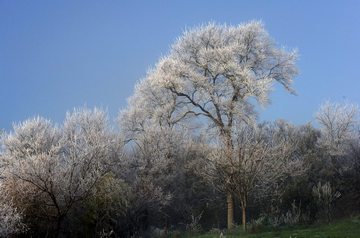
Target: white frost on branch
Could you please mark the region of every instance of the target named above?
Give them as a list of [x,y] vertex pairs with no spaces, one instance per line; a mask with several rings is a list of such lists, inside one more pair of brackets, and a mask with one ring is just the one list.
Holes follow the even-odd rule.
[[296,52],[287,52],[283,49],[277,47],[269,36],[260,22],[251,22],[234,27],[222,25],[210,24],[185,32],[171,48],[170,54],[159,61],[154,70],[149,73],[148,79],[154,87],[165,88],[172,92],[177,98],[178,113],[174,117],[179,118],[194,115],[203,115],[217,126],[231,127],[234,120],[243,119],[254,114],[253,106],[248,99],[254,98],[262,105],[266,105],[269,101],[268,96],[274,82],[280,82],[289,92],[294,92],[291,86],[293,78],[297,73],[295,65]]
[[21,212],[14,206],[12,200],[8,195],[4,189],[3,184],[4,183],[0,183],[0,237],[7,237],[24,232],[27,228],[23,222],[23,216]]
[[316,118],[321,127],[321,131],[320,146],[324,148],[332,155],[341,155],[345,153],[347,147],[351,141],[356,138],[356,128],[359,124],[359,109],[357,105],[349,103],[342,103],[326,102],[322,104],[319,110],[316,114]]
[[26,209],[31,202],[34,195],[38,198],[34,200],[41,204],[40,212],[44,212],[50,220],[55,218],[58,231],[63,220],[74,205],[88,197],[96,184],[108,171],[117,153],[118,147],[115,136],[111,133],[108,125],[106,113],[100,110],[79,109],[66,114],[66,119],[61,127],[55,126],[48,120],[39,117],[27,120],[14,126],[14,131],[4,138],[4,152],[1,157],[2,163],[6,165],[4,169],[4,175],[6,179],[6,190],[19,199],[19,206],[23,205]]

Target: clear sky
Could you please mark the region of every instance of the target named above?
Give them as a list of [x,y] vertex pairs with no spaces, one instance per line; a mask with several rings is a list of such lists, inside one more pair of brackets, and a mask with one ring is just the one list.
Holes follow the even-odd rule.
[[282,88],[277,88],[272,94],[272,104],[261,112],[260,119],[265,120],[285,119],[297,124],[305,123],[311,120],[320,103],[326,100],[342,101],[346,100],[360,104],[360,0],[337,1],[285,0],[281,1],[255,0],[250,1],[230,0],[177,0],[149,1],[126,0],[87,1],[65,0],[44,1],[0,0],[0,127],[9,130],[13,122],[18,122],[33,116],[40,115],[58,122],[62,121],[67,110],[86,105],[90,107],[97,106],[106,108],[113,120],[121,108],[126,106],[126,99],[132,94],[135,82],[145,76],[147,70],[154,65],[161,56],[167,54],[170,46],[184,29],[211,21],[236,25],[253,19],[262,20],[270,34],[280,45],[298,49],[300,54],[298,65],[300,73],[293,84],[299,96],[288,95]]

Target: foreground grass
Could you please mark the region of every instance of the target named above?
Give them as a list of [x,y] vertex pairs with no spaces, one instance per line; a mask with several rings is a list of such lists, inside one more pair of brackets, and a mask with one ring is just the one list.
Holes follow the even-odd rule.
[[[314,225],[306,227],[292,228],[286,228],[275,230],[256,233],[245,233],[240,231],[236,231],[232,233],[228,234],[223,234],[228,238],[236,237],[247,238],[283,238],[307,238],[311,237],[318,238],[360,238],[360,217],[357,217],[340,221],[325,225]],[[187,235],[183,237],[211,238],[214,237],[219,237],[219,233],[208,233],[200,235]]]

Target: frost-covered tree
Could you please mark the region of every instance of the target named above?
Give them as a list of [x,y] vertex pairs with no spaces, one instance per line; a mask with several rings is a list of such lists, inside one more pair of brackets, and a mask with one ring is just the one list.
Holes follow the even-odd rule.
[[[185,121],[174,121],[173,115],[176,109],[176,98],[166,89],[153,87],[150,81],[146,79],[141,81],[136,85],[134,94],[129,98],[127,108],[119,113],[118,121],[127,146],[130,152],[128,162],[123,166],[127,170],[124,177],[131,184],[132,200],[127,214],[131,221],[148,223],[155,210],[156,215],[162,219],[161,226],[163,226],[167,219],[165,214],[161,214],[165,205],[170,205],[172,201],[172,194],[177,193],[180,187],[175,186],[184,180],[184,170],[185,164],[184,158],[191,140],[188,134],[188,129],[180,125]],[[132,224],[135,229],[145,229],[144,225]],[[158,219],[152,218],[153,223],[156,223]]]
[[[59,145],[61,136],[60,130],[54,126],[50,121],[40,117],[30,119],[18,124],[15,124],[12,132],[4,137],[4,151],[1,159],[4,166],[4,173],[3,190],[9,194],[15,205],[26,213],[30,217],[44,211],[46,219],[51,219],[52,216],[56,216],[54,210],[56,198],[54,195],[54,185],[58,184],[53,182],[57,180],[55,175],[58,165],[58,161],[57,157],[60,149]],[[38,204],[42,204],[44,209],[38,210],[35,208]]]
[[[327,181],[331,183],[331,189],[340,191],[343,196],[340,200],[347,199],[347,197],[353,197],[355,202],[359,190],[356,185],[358,180],[357,169],[359,164],[358,159],[359,131],[359,110],[358,105],[347,102],[338,103],[334,102],[324,102],[316,114],[316,118],[320,126],[321,135],[318,142],[318,147],[321,160],[320,169],[319,169],[321,176],[320,181]],[[330,207],[327,207],[328,213],[329,215]]]
[[358,106],[353,104],[347,103],[342,103],[326,102],[322,104],[319,110],[316,114],[316,118],[321,127],[321,133],[320,146],[326,149],[328,153],[335,156],[343,154],[345,152],[350,141],[356,137],[356,131],[359,121],[359,111]]
[[[67,114],[64,124],[60,127],[55,126],[48,120],[38,117],[24,122],[14,126],[14,131],[4,139],[4,153],[1,161],[6,164],[4,176],[6,177],[8,191],[21,200],[26,206],[37,201],[37,206],[42,207],[38,211],[31,210],[35,213],[41,213],[51,221],[55,218],[55,234],[59,234],[64,220],[69,212],[74,206],[88,197],[96,183],[109,171],[109,166],[117,151],[115,137],[110,133],[106,113],[100,110],[79,109]],[[35,194],[36,200],[31,199]]]
[[242,211],[242,219],[243,229],[246,230],[247,213],[248,201],[250,197],[255,197],[255,193],[261,196],[267,194],[271,194],[272,190],[282,182],[287,176],[301,174],[303,170],[301,161],[293,158],[294,150],[297,141],[293,141],[286,137],[284,133],[280,131],[280,127],[276,124],[272,124],[248,125],[244,123],[237,127],[233,158],[224,162],[223,159],[225,151],[220,149],[215,150],[211,157],[211,163],[208,169],[207,175],[221,185],[222,181],[226,181],[225,186],[231,189],[239,199]]
[[8,237],[15,234],[19,233],[25,230],[25,226],[22,222],[22,217],[15,207],[10,204],[6,203],[1,203],[0,206],[0,237]]
[[3,186],[3,183],[0,183],[0,237],[7,237],[26,231],[26,227],[24,223],[23,222],[23,218],[22,214],[14,205],[11,198],[6,192],[6,191]]
[[167,217],[163,212],[165,207],[171,203],[172,194],[178,189],[176,185],[181,179],[182,172],[184,147],[188,143],[185,139],[184,133],[181,133],[168,127],[161,127],[155,123],[152,128],[148,127],[144,127],[144,129],[141,133],[137,132],[135,137],[131,138],[136,142],[130,146],[131,150],[128,159],[123,167],[126,168],[123,178],[131,185],[129,205],[127,212],[127,220],[131,221],[130,228],[137,232],[144,232],[148,228],[150,224],[165,226]]
[[313,187],[312,193],[316,200],[320,208],[324,210],[325,214],[326,214],[327,222],[330,223],[332,216],[332,209],[334,201],[340,197],[341,193],[338,191],[334,191],[329,182],[327,182],[323,184],[319,181],[317,185]]
[[128,100],[128,104],[127,108],[121,111],[118,119],[123,135],[127,141],[136,140],[145,132],[149,130],[159,129],[163,128],[168,129],[173,127],[177,122],[172,119],[176,109],[176,98],[169,92],[165,89],[160,88],[156,88],[151,85],[151,81],[144,79],[137,83],[135,87],[134,93]]
[[[322,152],[324,160],[323,161],[323,167],[326,168],[326,172],[328,176],[327,180],[337,177],[338,178],[343,177],[345,172],[351,170],[353,166],[350,153],[357,140],[358,140],[359,112],[358,106],[350,103],[339,103],[327,102],[322,104],[319,110],[316,114],[316,118],[320,126],[321,137],[319,138],[318,147]],[[332,180],[332,185],[336,187],[336,184]]]
[[[132,153],[130,154],[129,165],[123,166],[131,169],[128,178],[134,178],[131,182],[133,190],[139,185],[147,185],[158,189],[153,192],[161,191],[162,196],[155,196],[164,200],[154,200],[149,192],[147,196],[140,195],[137,204],[143,204],[142,209],[146,209],[148,213],[155,208],[158,210],[156,218],[153,214],[148,214],[147,217],[154,216],[151,220],[156,226],[156,222],[162,226],[166,223],[171,222],[183,222],[191,217],[196,205],[196,199],[200,200],[200,194],[193,195],[193,189],[187,186],[201,186],[197,185],[189,184],[187,174],[195,173],[192,169],[198,164],[200,155],[205,154],[199,152],[195,142],[191,135],[193,125],[192,121],[182,120],[176,120],[174,116],[177,112],[176,97],[169,91],[163,88],[153,87],[150,81],[146,79],[141,81],[136,85],[134,95],[129,98],[128,107],[119,114],[119,122],[122,133],[125,137],[127,143],[127,148],[131,148]],[[191,179],[195,181],[203,179],[194,175]],[[142,206],[134,206],[132,213],[135,214],[136,208]],[[189,202],[189,197],[193,197],[195,201]],[[163,222],[157,222],[158,218]],[[164,214],[159,214],[160,210]]]
[[[222,142],[227,155],[223,158],[225,163],[231,163],[234,151],[234,132],[237,124],[243,122],[252,123],[256,115],[254,108],[254,99],[263,106],[269,102],[268,96],[274,82],[279,82],[290,92],[295,92],[290,85],[297,72],[295,65],[296,55],[294,51],[289,52],[282,48],[277,47],[260,22],[251,22],[237,26],[231,26],[212,24],[205,25],[185,32],[172,46],[169,54],[161,59],[156,66],[147,76],[144,83],[155,92],[162,92],[157,95],[164,104],[160,107],[154,107],[156,116],[160,114],[169,116],[171,122],[179,122],[190,118],[199,117],[208,125],[216,130],[218,136],[217,139]],[[233,189],[227,188],[229,206],[233,207]],[[228,221],[228,229],[233,227],[233,212],[229,208]]]

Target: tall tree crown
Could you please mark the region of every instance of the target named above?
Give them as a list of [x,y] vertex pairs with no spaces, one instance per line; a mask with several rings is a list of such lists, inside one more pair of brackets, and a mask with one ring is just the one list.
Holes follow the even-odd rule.
[[153,70],[148,74],[147,79],[152,87],[166,89],[176,98],[168,101],[178,110],[173,110],[173,120],[177,121],[192,115],[201,115],[207,117],[217,127],[230,129],[236,120],[252,119],[255,113],[250,99],[254,98],[262,105],[266,105],[269,101],[268,96],[274,82],[280,82],[289,92],[295,93],[291,86],[293,78],[297,75],[297,70],[295,65],[296,55],[295,51],[288,52],[282,48],[278,48],[266,31],[262,23],[254,21],[236,26],[219,25],[211,23],[185,32],[172,46],[169,55],[161,59]]

